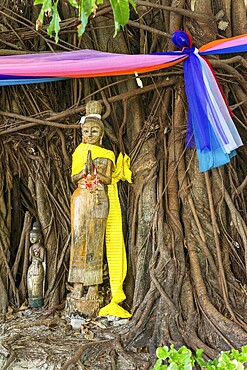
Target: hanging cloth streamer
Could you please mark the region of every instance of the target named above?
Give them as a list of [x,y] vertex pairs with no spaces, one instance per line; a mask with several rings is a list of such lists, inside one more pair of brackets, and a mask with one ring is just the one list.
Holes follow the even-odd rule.
[[183,61],[186,94],[188,102],[188,120],[186,140],[186,147],[195,147],[197,152],[200,171],[205,171],[228,163],[242,142],[233,122],[230,111],[220,86],[209,63],[203,56],[213,54],[225,54],[247,52],[247,34],[241,35],[231,38],[216,40],[204,45],[197,50],[192,44],[192,38],[188,33],[178,30],[172,36],[172,41],[180,51],[135,55],[109,53],[92,50],[80,50],[65,52],[4,56],[0,57],[0,86],[57,81],[72,78],[118,75],[139,74],[170,67]]
[[225,98],[222,90],[215,76],[212,68],[208,61],[201,56],[199,50],[192,46],[192,41],[190,35],[182,31],[178,31],[173,34],[172,40],[177,47],[182,48],[182,52],[187,54],[188,58],[183,62],[184,68],[185,89],[188,101],[188,116],[186,140],[187,147],[196,147],[198,158],[200,171],[203,172],[216,167],[226,164],[236,153],[235,149],[243,144],[232,119],[230,110]]

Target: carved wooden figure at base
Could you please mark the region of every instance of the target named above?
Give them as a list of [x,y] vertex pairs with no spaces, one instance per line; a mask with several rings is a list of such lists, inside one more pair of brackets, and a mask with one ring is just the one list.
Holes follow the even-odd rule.
[[32,244],[29,251],[29,258],[31,263],[28,269],[27,279],[28,299],[28,303],[30,307],[34,308],[38,308],[44,306],[44,292],[45,270],[45,250],[42,244],[42,235],[39,222],[34,222],[32,230],[30,232],[30,241]]
[[[109,203],[106,184],[111,183],[112,167],[112,161],[106,158],[97,158],[92,161],[91,150],[86,148],[87,156],[86,162],[82,170],[77,174],[72,176],[72,180],[77,183],[78,188],[74,192],[71,199],[71,223],[72,235],[70,264],[68,281],[73,284],[74,289],[67,300],[67,306],[70,311],[78,311],[90,316],[97,314],[102,303],[102,298],[99,294],[98,287],[103,281],[103,267],[104,241],[106,226],[106,222],[109,210]],[[104,132],[103,124],[96,114],[87,116],[82,126],[82,131],[83,143],[93,145],[100,146]],[[98,113],[101,113],[101,107],[97,102],[92,102],[97,105],[93,107],[100,110]]]
[[[81,118],[82,142],[75,150],[72,157],[72,180],[77,184],[77,188],[74,192],[71,199],[71,227],[72,233],[71,238],[70,261],[68,281],[72,286],[66,300],[66,313],[70,316],[76,311],[89,317],[98,316],[114,316],[128,319],[132,315],[121,306],[126,297],[123,290],[123,282],[126,275],[127,267],[125,247],[123,238],[121,210],[118,195],[117,181],[122,180],[131,182],[131,172],[129,168],[129,157],[120,154],[116,164],[114,152],[101,146],[104,133],[104,127],[101,118],[102,107],[99,101],[90,101],[86,106],[86,116]],[[111,293],[111,302],[106,304],[98,286],[103,283],[103,273],[104,241],[106,241],[106,253]],[[106,306],[101,308],[105,302]]]

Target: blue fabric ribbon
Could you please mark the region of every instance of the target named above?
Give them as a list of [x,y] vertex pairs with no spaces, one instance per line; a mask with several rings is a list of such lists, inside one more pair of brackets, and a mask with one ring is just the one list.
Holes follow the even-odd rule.
[[[213,88],[219,92],[218,83],[215,78],[208,61],[207,63],[200,54],[207,54],[205,53],[200,53],[196,48],[192,46],[192,39],[190,35],[183,31],[176,31],[172,36],[172,40],[175,46],[182,51],[168,52],[172,55],[180,53],[188,57],[183,61],[184,73],[185,87],[188,104],[187,131],[186,134],[186,147],[191,148],[196,146],[199,163],[200,171],[206,171],[229,162],[236,153],[234,149],[227,152],[227,149],[230,143],[222,125],[220,121],[218,112],[220,108],[213,105],[218,103],[212,100],[212,92],[210,93],[205,83],[206,75],[209,74],[210,80],[208,84],[214,80]],[[241,139],[238,140],[235,130],[233,134],[237,141],[236,147],[242,144]],[[231,123],[229,118],[225,126],[235,127],[232,121]],[[229,110],[225,105],[224,110]]]

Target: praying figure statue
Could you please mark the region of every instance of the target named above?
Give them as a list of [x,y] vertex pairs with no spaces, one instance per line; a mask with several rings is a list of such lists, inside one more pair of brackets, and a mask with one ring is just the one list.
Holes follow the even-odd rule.
[[[97,101],[89,101],[86,106],[86,116],[81,118],[82,142],[73,153],[72,162],[72,180],[78,185],[71,198],[71,241],[70,260],[68,281],[73,288],[72,292],[68,295],[66,306],[69,314],[76,311],[91,317],[98,315],[109,315],[126,318],[131,316],[129,312],[119,305],[126,299],[122,286],[127,270],[125,247],[123,239],[121,211],[118,196],[117,181],[127,179],[131,183],[131,173],[129,169],[129,157],[120,155],[116,165],[114,152],[101,147],[104,133],[104,127],[101,117],[102,105]],[[103,282],[103,262],[105,250],[107,259],[111,291],[111,302],[106,306],[102,308],[104,299],[99,291],[99,287]],[[106,241],[106,249],[104,246]]]
[[44,304],[44,293],[45,271],[45,249],[42,244],[42,235],[39,222],[34,222],[32,228],[30,232],[30,241],[32,244],[29,251],[29,259],[31,263],[28,269],[27,278],[28,299],[28,303],[30,307],[35,308],[41,308]]

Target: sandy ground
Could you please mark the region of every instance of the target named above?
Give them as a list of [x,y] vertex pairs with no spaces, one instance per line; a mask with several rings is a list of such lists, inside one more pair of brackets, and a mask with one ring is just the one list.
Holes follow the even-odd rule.
[[[136,350],[129,352],[124,351],[116,333],[117,327],[110,323],[101,319],[88,320],[84,321],[76,331],[72,329],[70,320],[64,316],[63,311],[53,311],[24,309],[16,313],[9,312],[5,321],[0,323],[0,370],[17,370],[21,369],[36,370],[41,369],[54,370],[58,369],[109,370],[127,370],[138,369],[142,370],[146,368],[145,364],[148,356],[145,352],[139,353]],[[69,365],[67,361],[74,359],[73,363]],[[121,325],[121,330],[125,326]],[[75,360],[75,355],[78,355]]]

